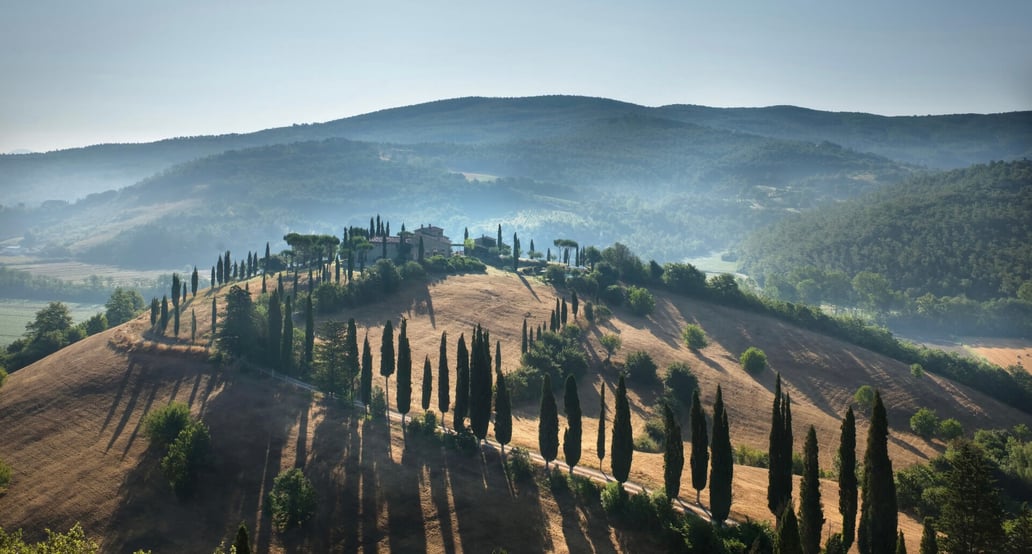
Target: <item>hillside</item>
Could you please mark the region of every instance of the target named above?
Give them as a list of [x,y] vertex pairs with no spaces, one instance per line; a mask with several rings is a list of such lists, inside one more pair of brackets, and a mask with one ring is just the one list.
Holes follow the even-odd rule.
[[[37,537],[43,527],[66,528],[78,519],[89,532],[103,536],[105,550],[204,551],[230,534],[240,520],[247,521],[262,548],[280,551],[344,549],[478,551],[497,545],[521,545],[533,551],[624,551],[632,538],[601,525],[604,515],[584,513],[542,488],[511,495],[491,454],[484,469],[451,454],[410,450],[395,426],[388,437],[382,427],[359,423],[348,413],[234,368],[212,368],[203,346],[157,344],[141,339],[143,318],[89,338],[10,376],[0,393],[0,455],[15,468],[15,481],[0,502],[0,527],[23,527]],[[675,360],[687,362],[699,378],[704,405],[711,406],[717,383],[723,385],[734,443],[765,450],[774,373],[752,378],[737,365],[737,354],[751,344],[766,350],[773,369],[781,372],[792,398],[796,437],[814,424],[821,444],[821,465],[830,469],[841,416],[858,385],[869,384],[883,390],[891,427],[889,450],[897,468],[941,452],[942,444],[917,439],[906,429],[909,416],[918,405],[935,408],[941,417],[956,417],[969,429],[1032,423],[1027,416],[967,388],[930,374],[917,380],[902,363],[762,316],[658,293],[656,313],[645,320],[618,310],[608,325],[586,330],[591,368],[579,388],[585,412],[584,437],[595,437],[599,386],[615,387],[616,369],[604,367],[597,339],[602,332],[619,332],[624,345],[616,360],[637,349],[647,349],[662,367]],[[339,315],[354,318],[376,345],[384,319],[406,317],[415,362],[428,354],[435,363],[441,332],[447,330],[450,344],[479,321],[502,343],[503,369],[511,372],[517,365],[521,320],[542,321],[554,304],[555,290],[539,282],[493,271],[486,275],[453,277],[409,288],[381,303]],[[210,425],[217,446],[213,468],[204,473],[197,498],[178,502],[160,479],[155,453],[148,451],[138,425],[144,413],[173,399],[186,402]],[[260,509],[261,498],[278,469],[303,465],[316,481],[322,507],[308,534],[273,535]],[[768,518],[765,506],[766,471],[736,465],[732,517]],[[513,444],[536,448],[536,404],[517,406]],[[661,455],[635,453],[631,478],[655,489],[662,480]],[[656,388],[631,386],[632,418],[637,434],[655,403]],[[699,323],[711,338],[711,345],[694,354],[681,344],[678,331],[685,322]],[[197,297],[199,342],[207,342],[209,292]],[[834,485],[827,481],[822,491],[830,527],[838,526]],[[902,526],[911,541],[920,536],[919,523],[903,517]],[[585,440],[583,464],[595,464],[594,440]],[[508,510],[482,510],[481,497]],[[864,445],[866,420],[860,416],[858,444]],[[531,522],[514,530],[511,521]],[[420,390],[418,370],[412,388]],[[411,532],[421,521],[423,533]],[[686,474],[682,490],[690,490]]]

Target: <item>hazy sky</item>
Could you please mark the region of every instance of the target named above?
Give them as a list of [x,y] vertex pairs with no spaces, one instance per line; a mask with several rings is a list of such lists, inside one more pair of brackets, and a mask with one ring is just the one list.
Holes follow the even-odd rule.
[[18,149],[47,150],[105,142],[137,142],[177,136],[249,131],[295,123],[325,121],[390,107],[460,96],[522,96],[559,93],[608,97],[648,105],[683,103],[723,106],[797,105],[828,110],[900,114],[981,113],[1032,109],[1032,0],[869,0],[862,2],[780,0],[744,1],[462,1],[458,0],[289,2],[8,0],[0,8],[0,153]]

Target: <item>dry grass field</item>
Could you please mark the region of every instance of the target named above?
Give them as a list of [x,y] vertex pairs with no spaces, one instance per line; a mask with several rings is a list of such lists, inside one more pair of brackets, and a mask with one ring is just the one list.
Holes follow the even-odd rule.
[[[0,527],[25,529],[30,536],[39,536],[44,528],[66,529],[77,520],[111,552],[151,547],[155,552],[206,551],[233,532],[240,521],[247,521],[261,551],[484,552],[501,545],[511,552],[635,552],[653,549],[644,538],[610,528],[604,515],[539,486],[514,486],[506,480],[496,453],[473,459],[434,448],[407,446],[400,429],[370,423],[343,409],[230,367],[218,369],[208,363],[211,292],[206,290],[187,302],[185,314],[197,308],[198,343],[168,339],[158,342],[142,339],[146,317],[80,342],[10,376],[0,395],[0,456],[14,467],[14,482],[0,502]],[[1032,424],[1032,418],[972,390],[936,376],[913,377],[905,365],[857,347],[765,317],[660,293],[654,315],[643,319],[619,309],[604,326],[584,326],[590,367],[579,388],[585,417],[583,465],[598,466],[593,441],[597,428],[599,386],[615,389],[617,369],[606,365],[598,339],[603,333],[618,333],[624,343],[614,362],[639,349],[650,352],[662,369],[676,360],[688,363],[698,377],[704,404],[711,407],[717,383],[724,389],[734,443],[766,450],[774,372],[749,376],[736,359],[748,345],[763,349],[792,397],[797,451],[809,424],[817,428],[822,466],[831,469],[840,421],[857,387],[867,383],[883,391],[891,428],[889,451],[897,468],[929,458],[945,446],[913,436],[906,423],[918,406],[934,408],[941,417],[956,417],[967,429]],[[558,294],[550,285],[493,270],[488,274],[453,277],[407,288],[384,302],[334,315],[332,319],[356,318],[361,336],[367,333],[376,360],[383,321],[406,317],[414,360],[413,389],[418,397],[423,357],[429,355],[436,373],[440,334],[447,330],[452,357],[458,336],[480,322],[502,346],[503,371],[517,369],[522,321],[545,322]],[[216,458],[193,499],[177,500],[161,478],[157,455],[148,449],[139,425],[145,413],[172,400],[184,401],[212,427]],[[276,473],[293,466],[305,467],[320,494],[320,510],[307,532],[273,533],[261,503]],[[735,466],[733,517],[766,519],[766,470]],[[516,406],[513,445],[537,449],[536,403]],[[653,490],[662,484],[662,456],[635,452],[631,478]],[[659,386],[630,386],[633,426],[640,432],[660,393]],[[680,342],[680,328],[689,321],[704,327],[711,345],[693,353]],[[840,528],[834,482],[822,486],[827,534]],[[920,523],[901,517],[911,552],[917,550]],[[868,419],[858,414],[858,454],[862,456]],[[681,491],[686,500],[694,495],[686,469]],[[189,315],[185,316],[181,337],[189,337]],[[389,399],[394,405],[395,381],[390,380]],[[256,295],[261,283],[254,279],[249,288]]]
[[966,350],[975,355],[1001,367],[1008,367],[1016,365],[1022,367],[1027,371],[1032,371],[1032,345],[1027,340],[1013,339],[999,339],[979,337],[966,337],[962,339]]

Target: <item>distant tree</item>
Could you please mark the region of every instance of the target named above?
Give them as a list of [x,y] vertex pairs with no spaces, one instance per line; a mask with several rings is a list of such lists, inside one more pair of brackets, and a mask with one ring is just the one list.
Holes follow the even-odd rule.
[[934,410],[922,407],[917,410],[910,418],[910,428],[916,434],[922,438],[929,439],[935,434],[939,424],[938,418]]
[[611,467],[614,477],[619,483],[624,483],[628,478],[633,455],[633,441],[629,406],[627,398],[625,379],[621,374],[617,387],[615,415],[613,425],[613,434],[611,442]]
[[804,466],[802,479],[800,487],[799,532],[804,554],[820,554],[821,530],[825,521],[821,502],[820,487],[820,469],[818,465],[818,445],[815,429],[811,424],[804,445]]
[[[669,405],[663,403],[664,439],[664,490],[668,499],[673,500],[677,498],[679,493],[684,462],[684,447],[680,427]],[[693,435],[693,449],[691,458],[693,478],[693,487],[699,484],[695,482],[696,470],[695,438]],[[705,482],[705,473],[707,468],[704,464],[702,468],[703,480],[703,487]],[[706,446],[703,442],[703,449],[705,452]],[[694,430],[695,424],[693,420],[692,425]]]
[[381,345],[380,352],[381,354],[379,374],[385,378],[385,385],[384,390],[386,395],[389,385],[389,377],[395,373],[395,355],[393,331],[393,325],[390,319],[385,322],[381,338]]
[[430,408],[432,397],[432,374],[431,363],[428,355],[426,355],[423,369],[422,384],[421,406],[424,412],[428,411]]
[[[784,515],[778,518],[776,536],[775,552],[779,554],[803,554],[799,531],[798,523],[791,502],[784,507],[783,513]],[[895,533],[891,539],[895,540]]]
[[311,293],[306,298],[305,312],[306,318],[304,356],[306,369],[311,367],[313,359],[314,345],[314,312]]
[[601,472],[602,470],[602,464],[605,457],[605,438],[606,420],[605,383],[603,382],[600,387],[600,409],[596,447],[597,456],[599,460],[599,466]]
[[240,357],[255,352],[255,345],[258,337],[257,326],[257,315],[249,294],[239,287],[234,285],[226,296],[226,314],[225,321],[218,335],[219,344],[233,356]]
[[191,343],[196,343],[197,322],[195,309],[191,308]]
[[923,521],[923,528],[919,552],[922,554],[938,554],[939,551],[937,537],[933,519],[929,517],[925,517]]
[[651,356],[643,350],[638,350],[628,355],[625,364],[626,372],[631,379],[638,382],[647,383],[651,383],[657,381],[657,372],[658,368]]
[[701,327],[695,324],[688,324],[682,331],[682,338],[686,345],[693,350],[697,350],[705,347],[708,343],[705,333]]
[[579,462],[581,455],[582,431],[582,414],[576,380],[572,374],[567,376],[564,388],[564,405],[567,421],[567,426],[563,436],[563,446],[564,456],[572,475],[573,469]]
[[709,440],[705,415],[697,387],[693,392],[690,414],[690,423],[692,448],[690,462],[693,489],[696,489],[696,503],[701,504],[700,496],[701,490],[706,487],[709,458],[708,446]]
[[768,455],[769,459],[768,507],[775,516],[782,517],[782,512],[791,499],[792,481],[792,437],[789,400],[787,395],[782,394],[781,377],[778,373],[776,383],[772,414],[772,425],[770,434]]
[[293,371],[294,361],[294,334],[293,319],[292,300],[289,294],[284,300],[282,341],[280,349],[280,369],[285,372],[289,373]]
[[964,431],[961,423],[956,418],[947,418],[940,422],[937,430],[939,437],[946,441],[951,441],[962,436]]
[[469,407],[469,399],[470,387],[469,383],[470,375],[470,362],[469,355],[464,338],[464,334],[460,334],[457,346],[456,360],[456,389],[453,413],[454,422],[453,426],[456,431],[462,431],[465,427],[465,420]]
[[511,441],[512,435],[512,416],[510,399],[504,373],[499,371],[496,376],[495,423],[494,427],[496,439],[502,447],[503,454],[505,446]]
[[[135,290],[121,287],[117,287],[112,293],[105,305],[105,316],[110,327],[114,327],[132,319],[137,313],[145,307],[144,300],[140,293]],[[153,327],[154,321],[151,322]]]
[[240,522],[233,546],[236,554],[251,554],[249,534],[245,522]]
[[539,413],[539,428],[538,433],[539,449],[546,464],[546,470],[549,463],[555,459],[558,453],[559,439],[558,433],[559,429],[557,408],[554,395],[552,391],[550,374],[545,373],[542,382],[541,397]]
[[628,304],[632,312],[640,316],[646,316],[652,313],[655,308],[655,300],[653,294],[647,289],[642,287],[632,286],[628,290]]
[[719,524],[723,523],[729,515],[732,501],[733,457],[727,414],[724,404],[720,385],[718,384],[714,406],[713,427],[711,447],[710,498],[710,509],[712,519]]
[[211,437],[207,426],[201,422],[191,421],[183,428],[169,445],[167,454],[162,458],[161,463],[162,472],[177,494],[184,495],[190,493],[194,485],[199,469],[209,461],[211,446]]
[[360,381],[360,391],[361,399],[367,410],[369,409],[372,397],[372,355],[367,334],[363,342]]
[[196,297],[197,292],[199,283],[199,275],[198,270],[195,265],[191,277],[191,290],[192,296]]
[[442,415],[442,423],[443,421],[443,415],[448,412],[451,403],[450,396],[450,380],[447,353],[447,336],[446,331],[442,331],[439,353],[438,372],[438,408]]
[[[160,304],[157,298],[153,296],[150,306],[150,324],[153,329],[155,327],[158,320],[158,316],[160,311]],[[110,323],[110,317],[109,320]]]
[[159,329],[162,334],[167,329],[167,325],[169,320],[169,304],[167,295],[163,295],[161,303],[161,306],[159,322]]
[[863,467],[861,506],[857,543],[861,554],[877,554],[883,552],[887,553],[895,550],[896,530],[898,526],[898,512],[894,476],[887,449],[888,435],[888,426],[886,412],[879,393],[875,390],[874,401]]
[[402,414],[403,422],[406,414],[410,411],[411,407],[412,383],[412,368],[411,351],[407,334],[407,320],[402,317],[399,332],[397,354],[397,396],[396,400],[398,412]]
[[317,345],[314,360],[314,379],[322,391],[330,395],[344,395],[350,391],[351,383],[346,374],[347,351],[346,347],[347,333],[345,324],[335,321],[324,323],[322,330],[323,340]]
[[216,275],[216,267],[212,266],[211,270],[210,281],[210,288],[215,288],[217,284]]
[[217,282],[219,286],[225,283],[226,279],[225,267],[221,255],[218,259],[216,266],[216,272]]
[[276,365],[281,358],[282,327],[284,323],[279,294],[275,289],[270,296],[268,301],[267,316],[267,329],[269,359],[274,361]]
[[946,474],[945,492],[941,515],[938,520],[939,529],[945,536],[942,541],[942,548],[951,553],[999,552],[1003,546],[1003,508],[993,474],[993,464],[978,445],[963,439],[954,444],[948,457],[951,468]]
[[275,479],[268,500],[272,516],[273,525],[278,529],[283,530],[302,525],[315,513],[316,501],[315,489],[300,468],[294,468],[280,473]]
[[868,385],[861,385],[855,392],[853,397],[858,406],[864,409],[865,412],[870,413],[871,408],[872,408],[875,396],[875,392],[873,388]]
[[522,328],[521,349],[521,355],[527,353],[528,349],[528,330],[527,321],[524,317]]
[[216,336],[217,332],[217,308],[216,299],[213,295],[212,301],[211,314],[211,335],[213,341]]
[[475,437],[480,440],[484,440],[487,434],[490,419],[492,390],[491,352],[489,334],[478,324],[474,331],[473,342],[470,359],[469,404],[470,427]]
[[849,407],[840,427],[840,443],[837,457],[839,464],[838,471],[839,510],[842,517],[842,541],[844,551],[848,551],[854,540],[858,497],[856,470],[856,455],[855,448],[856,438],[855,419],[853,409]]
[[560,322],[563,327],[567,326],[568,316],[568,306],[565,298],[563,298],[561,306],[560,317]]
[[579,301],[578,296],[576,290],[573,290],[571,297],[571,306],[573,314],[576,320],[578,316],[579,305]]
[[750,346],[740,355],[740,362],[743,368],[750,374],[756,375],[764,371],[767,366],[767,357],[763,351],[755,347]]
[[180,309],[178,304],[174,306],[173,312],[174,330],[174,336],[178,338],[180,327]]

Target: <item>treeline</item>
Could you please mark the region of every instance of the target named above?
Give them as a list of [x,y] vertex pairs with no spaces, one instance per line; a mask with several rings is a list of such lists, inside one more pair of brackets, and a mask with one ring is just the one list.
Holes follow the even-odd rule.
[[35,275],[27,271],[14,269],[0,265],[0,289],[4,298],[52,301],[56,300],[83,303],[104,303],[117,287],[130,288],[142,291],[141,294],[149,293],[159,288],[158,283],[164,279],[143,279],[127,284],[124,279],[118,279],[108,276],[99,276],[93,275],[77,281],[70,281],[46,275]]
[[978,329],[1017,309],[1028,315],[1029,307],[998,302],[1006,298],[1032,302],[1032,206],[1032,161],[1025,160],[1007,163],[999,162],[954,171],[914,177],[903,183],[832,208],[808,212],[753,234],[743,245],[742,267],[773,295],[784,300],[861,306],[883,312],[898,312],[909,318],[919,317],[942,326],[948,318],[971,316],[971,302],[999,301],[994,304],[979,304],[976,315],[984,315]]

